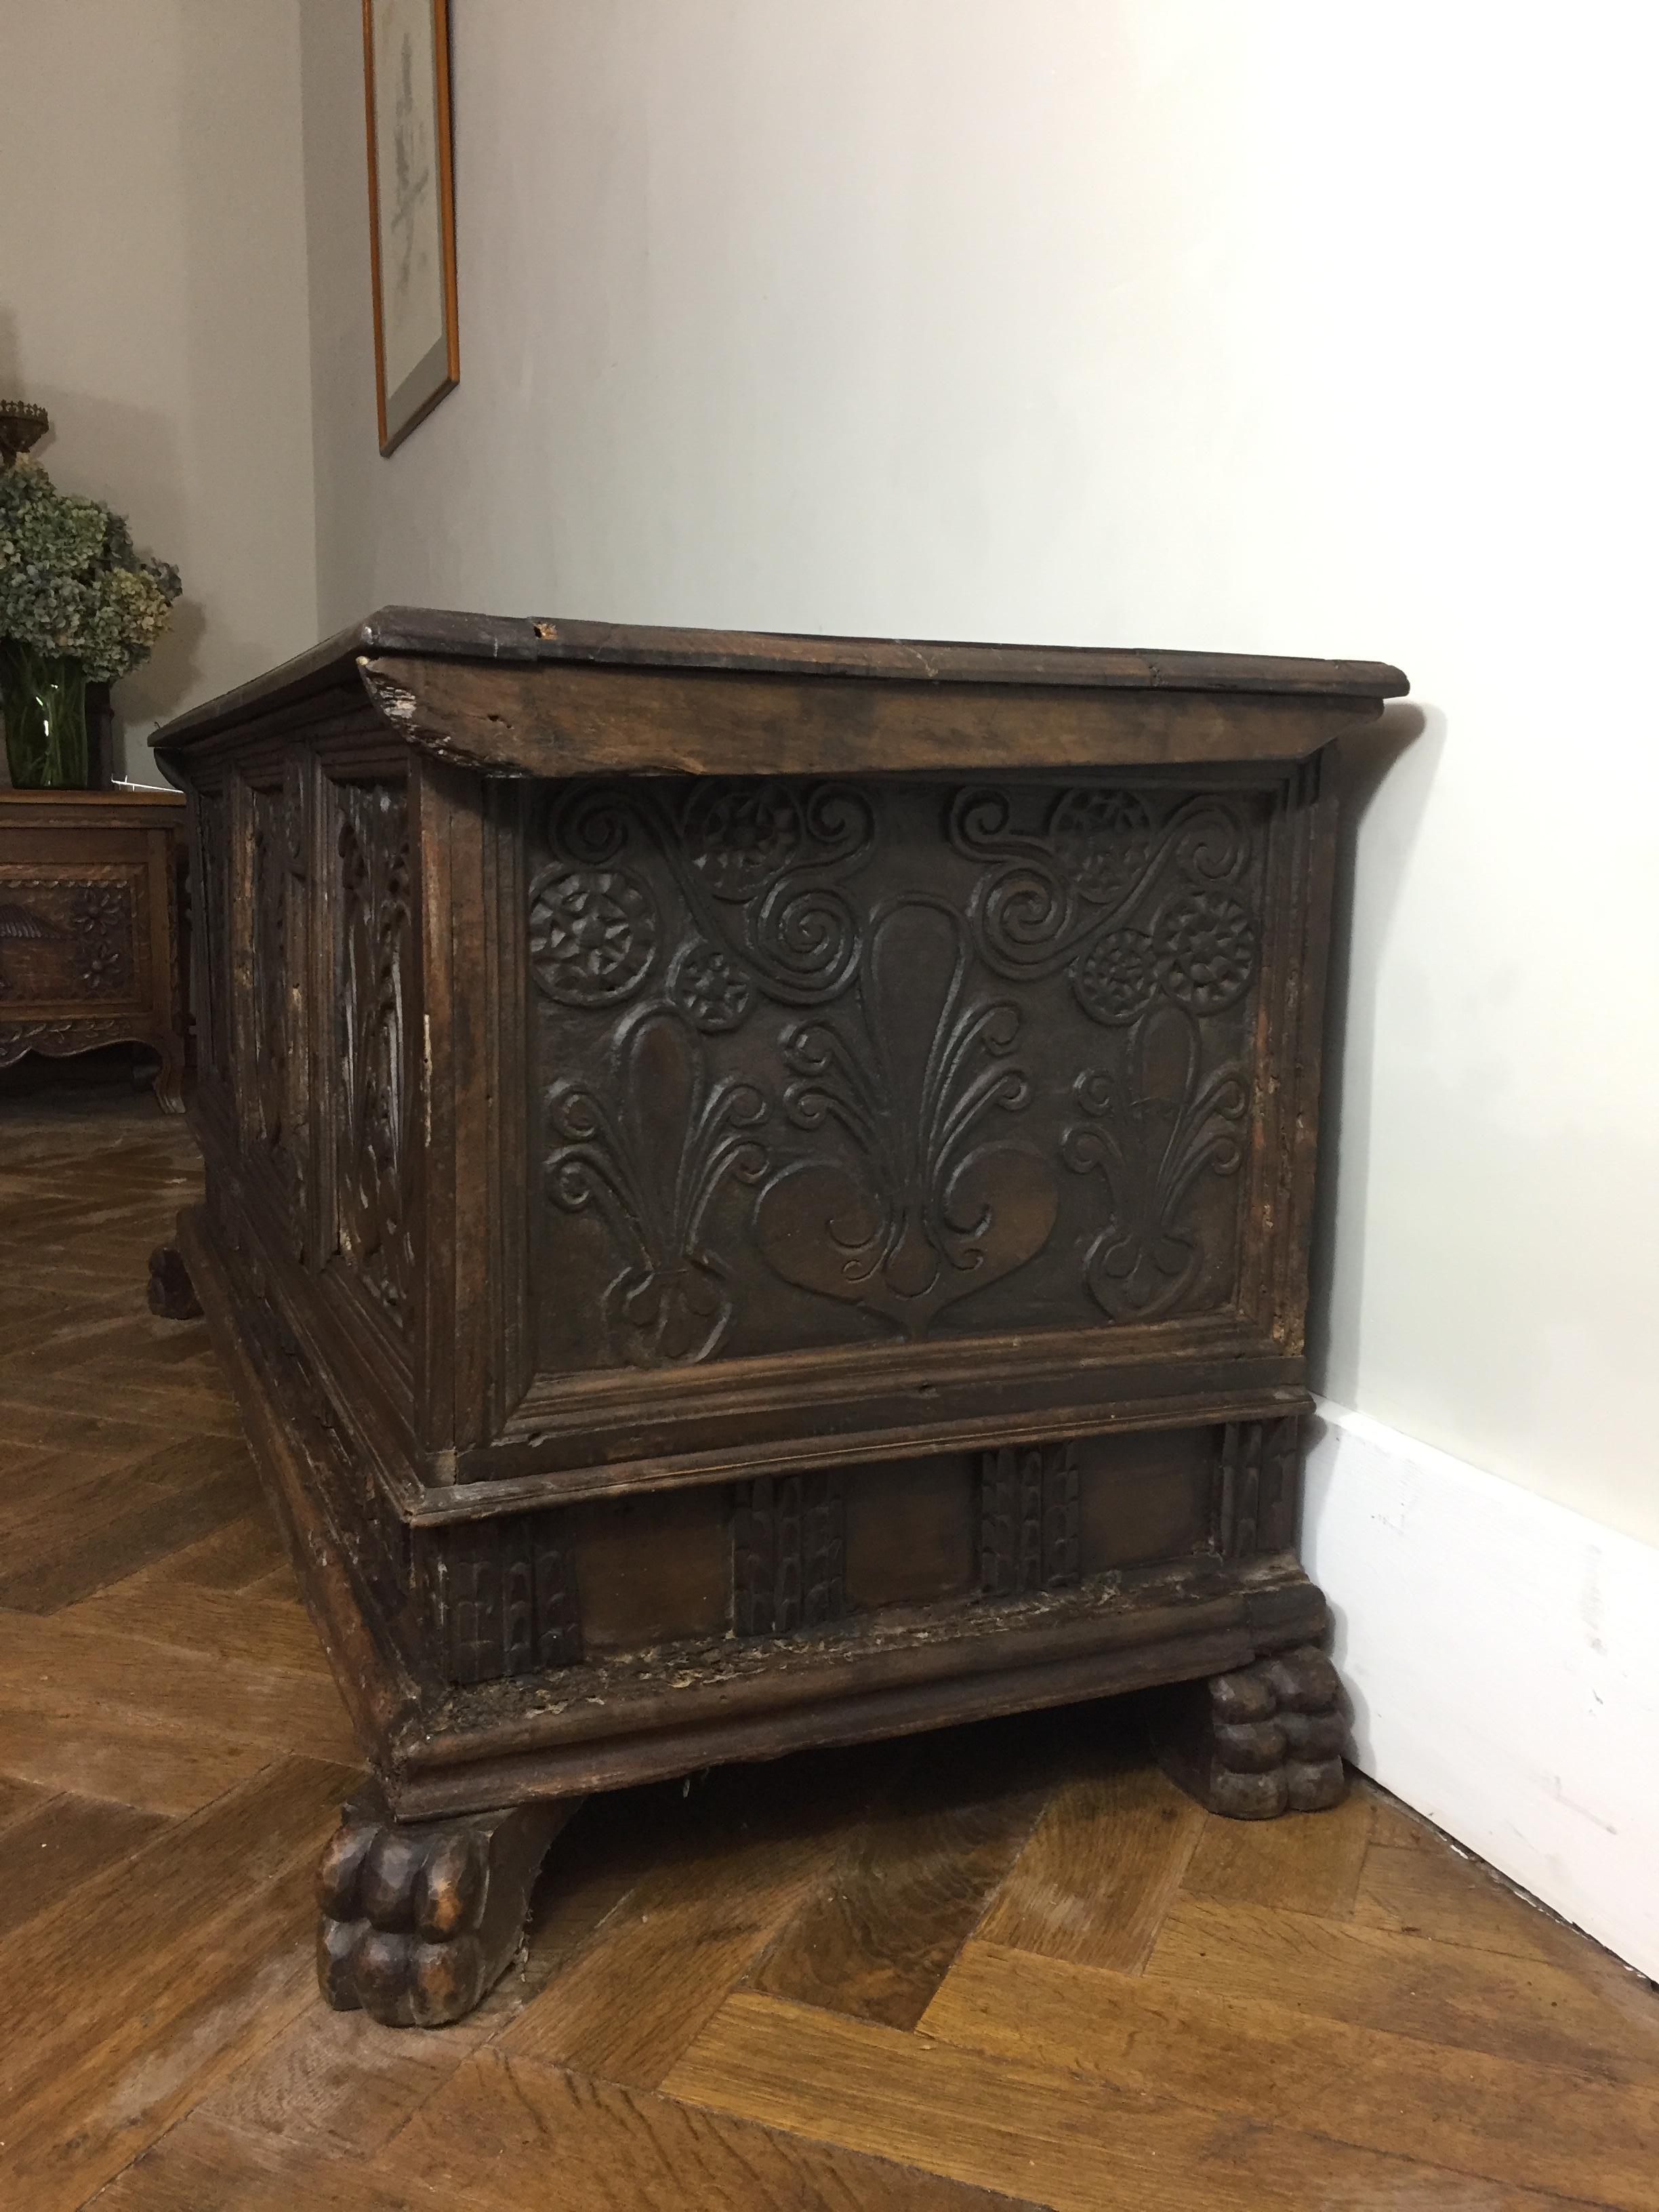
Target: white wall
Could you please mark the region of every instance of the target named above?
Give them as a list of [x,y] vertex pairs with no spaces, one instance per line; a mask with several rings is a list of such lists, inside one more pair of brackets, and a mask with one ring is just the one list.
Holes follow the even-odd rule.
[[317,629],[305,238],[299,102],[299,0],[6,0],[0,158],[0,388],[48,407],[54,435],[36,451],[62,489],[102,497],[129,518],[140,546],[179,565],[185,588],[170,631],[146,666],[114,690],[128,773],[161,782],[143,738],[157,722],[311,643]]
[[1334,1398],[1637,1535],[1659,1539],[1650,1391],[1659,1248],[1653,848],[1659,744],[1644,658],[1656,601],[1653,331],[1656,16],[1643,0],[1586,8],[1251,0],[499,0],[454,10],[462,385],[389,462],[374,451],[356,23],[334,0],[303,0],[321,614],[331,627],[388,599],[628,620],[1369,655],[1403,664],[1416,698],[1348,770],[1359,805],[1319,1379]]

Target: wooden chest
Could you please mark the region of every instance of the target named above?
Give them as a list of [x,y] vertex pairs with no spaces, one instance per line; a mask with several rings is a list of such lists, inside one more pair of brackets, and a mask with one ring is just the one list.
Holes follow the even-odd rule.
[[183,1110],[184,1013],[179,954],[180,877],[184,855],[185,802],[177,793],[157,790],[21,791],[0,789],[0,1067],[33,1052],[59,1058],[116,1042],[144,1043],[160,1054],[155,1093],[166,1110]]
[[1172,1767],[1219,1809],[1255,1816],[1334,1802],[1342,1731],[1321,1599],[1295,1559],[1304,1310],[1334,824],[1321,752],[1406,686],[1395,670],[1367,665],[624,629],[392,611],[161,733],[160,757],[189,790],[200,930],[195,1006],[207,1199],[156,1264],[160,1305],[205,1304],[376,1778],[347,1817],[322,1872],[324,1987],[393,2021],[454,2018],[502,1968],[542,1848],[580,1794],[738,1759],[1161,1685],[1152,1719]]

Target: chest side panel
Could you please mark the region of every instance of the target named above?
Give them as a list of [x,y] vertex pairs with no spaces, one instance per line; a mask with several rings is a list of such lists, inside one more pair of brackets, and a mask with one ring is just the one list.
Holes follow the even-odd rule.
[[1275,841],[1290,787],[1265,778],[1218,788],[1155,775],[1133,780],[993,784],[672,779],[532,787],[526,796],[530,1280],[534,1366],[542,1389],[611,1375],[684,1374],[780,1354],[943,1344],[1019,1332],[1103,1331],[1225,1316],[1244,1296],[1253,1168],[1261,1165],[1273,990]]

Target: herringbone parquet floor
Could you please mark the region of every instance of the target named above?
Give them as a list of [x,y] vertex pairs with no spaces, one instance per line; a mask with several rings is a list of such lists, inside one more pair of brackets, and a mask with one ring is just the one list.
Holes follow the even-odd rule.
[[1659,2207],[1659,2003],[1651,1990],[1366,1786],[1338,1813],[1253,1828],[1206,1819],[1146,1764],[1121,1710],[1097,1708],[641,1790],[590,1805],[554,1848],[521,1968],[460,2028],[402,2034],[324,2009],[312,1984],[310,1874],[355,1763],[343,1716],[276,1543],[202,1327],[153,1322],[143,1310],[143,1260],[196,1177],[190,1138],[126,1085],[64,1073],[0,1085],[0,2203],[10,2211],[428,2212],[636,2212],[1054,2207],[1222,2212],[1257,2206],[1502,2212],[1569,2203]]

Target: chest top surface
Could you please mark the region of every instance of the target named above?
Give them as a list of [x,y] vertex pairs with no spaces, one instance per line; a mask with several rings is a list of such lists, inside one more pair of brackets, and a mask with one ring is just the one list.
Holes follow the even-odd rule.
[[337,690],[365,689],[387,725],[416,748],[493,775],[934,773],[992,764],[1008,769],[1304,757],[1408,688],[1400,670],[1373,662],[1105,648],[904,641],[629,626],[387,607],[264,676],[175,720],[151,740],[171,760]]

